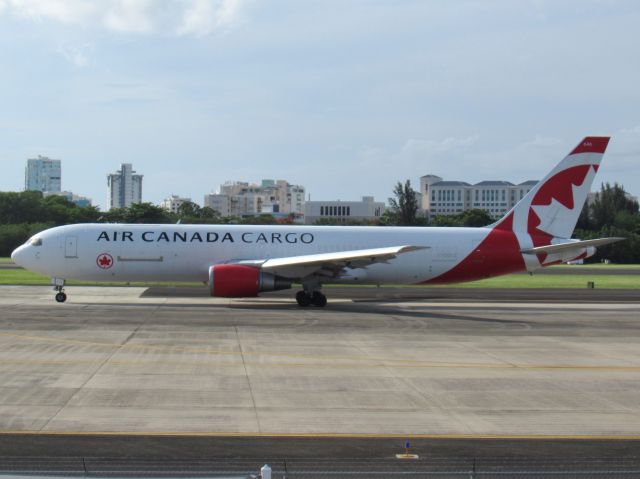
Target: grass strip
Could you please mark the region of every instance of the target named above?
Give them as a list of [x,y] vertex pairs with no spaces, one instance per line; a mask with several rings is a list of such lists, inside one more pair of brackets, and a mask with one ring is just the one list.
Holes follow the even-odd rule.
[[[640,275],[591,275],[587,274],[539,275],[513,274],[504,276],[466,283],[447,285],[430,285],[425,287],[435,288],[444,287],[475,288],[503,288],[507,289],[526,288],[586,288],[588,282],[594,282],[596,288],[609,289],[640,289]],[[22,269],[0,269],[0,285],[50,285],[50,278],[45,276]],[[193,282],[186,283],[148,282],[91,282],[69,280],[67,285],[104,286],[167,286],[171,285],[180,286],[199,286],[203,283]],[[415,285],[393,285],[388,286],[400,287],[404,286],[415,287]],[[367,287],[367,285],[348,285],[351,287]],[[335,285],[343,288],[347,285]]]

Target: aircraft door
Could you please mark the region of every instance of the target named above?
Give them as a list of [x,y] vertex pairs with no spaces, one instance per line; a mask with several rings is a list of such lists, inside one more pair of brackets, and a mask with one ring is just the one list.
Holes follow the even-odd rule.
[[65,239],[65,258],[77,258],[77,236],[67,236]]

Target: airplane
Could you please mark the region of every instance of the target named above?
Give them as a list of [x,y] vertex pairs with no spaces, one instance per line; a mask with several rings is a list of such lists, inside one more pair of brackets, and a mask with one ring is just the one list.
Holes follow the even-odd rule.
[[56,292],[55,299],[62,304],[67,298],[64,288],[66,280],[106,281],[205,282],[212,296],[232,298],[257,296],[261,293],[291,288],[295,282],[303,286],[295,295],[298,305],[324,307],[328,300],[321,290],[323,284],[443,284],[470,281],[518,272],[532,272],[540,268],[593,256],[597,246],[615,242],[624,238],[602,238],[581,241],[570,239],[609,141],[609,137],[586,137],[542,180],[531,189],[503,218],[488,226],[479,228],[459,227],[303,226],[265,225],[76,224],[51,228],[36,234],[12,253],[13,261],[24,268],[49,276]]

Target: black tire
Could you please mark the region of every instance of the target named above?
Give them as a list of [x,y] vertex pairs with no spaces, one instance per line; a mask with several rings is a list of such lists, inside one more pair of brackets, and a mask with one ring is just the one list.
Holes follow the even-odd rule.
[[64,292],[60,292],[55,295],[55,300],[60,303],[64,303],[66,301],[67,297],[67,296]]
[[314,306],[319,307],[325,307],[327,303],[327,299],[325,295],[317,291],[313,293],[311,300]]
[[296,300],[299,306],[304,307],[308,307],[311,303],[311,297],[304,291],[299,291],[296,295]]

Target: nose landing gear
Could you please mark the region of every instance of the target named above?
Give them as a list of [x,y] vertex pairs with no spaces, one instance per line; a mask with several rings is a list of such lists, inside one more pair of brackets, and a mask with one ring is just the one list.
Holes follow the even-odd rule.
[[64,291],[64,279],[56,278],[52,278],[52,282],[54,285],[54,291],[58,291],[57,292],[55,296],[55,300],[59,303],[62,303],[66,301],[67,297],[66,293]]

